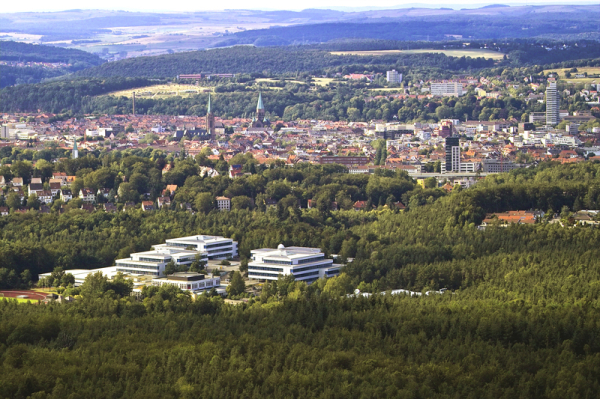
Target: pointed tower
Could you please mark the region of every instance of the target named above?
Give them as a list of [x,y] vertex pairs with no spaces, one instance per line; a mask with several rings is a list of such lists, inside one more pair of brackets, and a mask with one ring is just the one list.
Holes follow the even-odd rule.
[[74,143],[72,153],[72,159],[76,159],[78,158],[78,154],[77,143],[76,139],[74,139]]
[[259,95],[257,104],[256,117],[254,121],[253,119],[252,127],[255,128],[263,128],[264,126],[265,112],[261,92],[259,92]]
[[206,129],[208,134],[210,134],[210,138],[213,139],[215,138],[215,122],[214,115],[211,110],[211,97],[209,92],[207,111],[206,122]]

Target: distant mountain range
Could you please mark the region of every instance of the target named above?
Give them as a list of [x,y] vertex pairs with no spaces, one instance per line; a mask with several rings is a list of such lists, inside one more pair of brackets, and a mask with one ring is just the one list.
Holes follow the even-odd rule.
[[[300,11],[284,11],[235,10],[180,13],[160,13],[88,10],[73,10],[51,13],[0,13],[0,39],[33,41],[97,52],[108,46],[113,53],[125,52],[130,56],[159,54],[169,51],[185,51],[243,44],[262,46],[322,43],[342,39],[427,40],[552,37],[557,38],[595,38],[599,31],[600,9],[597,5],[550,5],[510,6],[503,4],[492,4],[474,8],[463,9],[419,7],[384,9],[372,9],[361,11],[343,11],[328,9],[308,9]],[[179,32],[173,33],[174,26]]]

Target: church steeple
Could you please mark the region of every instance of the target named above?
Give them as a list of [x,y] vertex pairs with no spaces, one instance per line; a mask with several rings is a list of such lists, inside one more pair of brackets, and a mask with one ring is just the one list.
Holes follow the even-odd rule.
[[210,114],[211,112],[211,99],[210,92],[208,98],[208,102],[207,113]]
[[263,106],[262,96],[261,92],[259,92],[259,96],[257,106],[257,112],[258,114],[259,110],[264,110],[264,104]]

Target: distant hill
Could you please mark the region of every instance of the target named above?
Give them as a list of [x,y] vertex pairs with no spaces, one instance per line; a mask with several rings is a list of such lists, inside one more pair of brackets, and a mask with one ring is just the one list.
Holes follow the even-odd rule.
[[372,69],[378,66],[383,69],[399,65],[443,68],[449,70],[490,67],[494,64],[493,60],[449,57],[442,54],[393,54],[380,56],[332,55],[329,50],[308,46],[266,47],[237,46],[228,48],[188,52],[150,57],[131,58],[105,64],[78,72],[76,76],[89,77],[132,77],[165,78],[174,77],[180,74],[199,73],[273,73],[278,74],[302,72],[313,72],[353,65],[360,65]]
[[480,39],[532,38],[550,34],[557,35],[571,35],[597,31],[600,13],[598,8],[575,6],[569,9],[562,7],[538,9],[531,7],[514,8],[501,5],[493,5],[483,9],[458,11],[438,10],[416,10],[412,13],[399,14],[399,10],[390,10],[389,16],[378,12],[364,13],[367,18],[360,21],[352,20],[343,20],[336,22],[306,24],[242,31],[229,36],[216,46],[243,44],[252,44],[258,46],[287,45],[320,43],[342,39],[374,39],[408,41],[420,40],[427,41],[447,40],[451,36],[459,35],[466,39]]
[[36,62],[42,62],[76,64],[80,64],[74,69],[81,69],[102,64],[103,60],[96,55],[76,49],[67,49],[59,47],[43,45],[37,45],[11,41],[2,41],[0,45],[0,60],[5,61]]
[[0,44],[0,61],[29,62],[62,63],[71,65],[63,67],[50,69],[39,66],[30,66],[24,67],[0,65],[0,88],[20,84],[38,83],[46,79],[53,78],[73,72],[102,64],[103,60],[93,54],[78,50],[42,45],[37,45],[11,41],[2,41]]

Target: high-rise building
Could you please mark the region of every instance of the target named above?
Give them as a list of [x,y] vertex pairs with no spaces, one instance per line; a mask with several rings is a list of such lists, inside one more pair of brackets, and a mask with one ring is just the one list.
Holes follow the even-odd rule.
[[72,153],[72,159],[77,159],[78,157],[77,141],[78,140],[74,139],[74,143]]
[[448,172],[452,171],[459,172],[460,170],[460,154],[459,137],[447,137],[445,140],[445,156],[446,154],[445,170]]
[[213,139],[215,138],[215,120],[214,115],[211,110],[211,98],[209,93],[207,112],[206,121],[206,130],[208,135],[210,135],[210,138]]
[[546,125],[554,125],[558,124],[559,120],[559,114],[560,98],[557,87],[555,79],[548,79],[548,85],[546,91]]
[[387,71],[386,76],[388,84],[389,83],[396,83],[398,84],[402,82],[402,74],[397,72],[396,70],[390,70],[392,71]]

